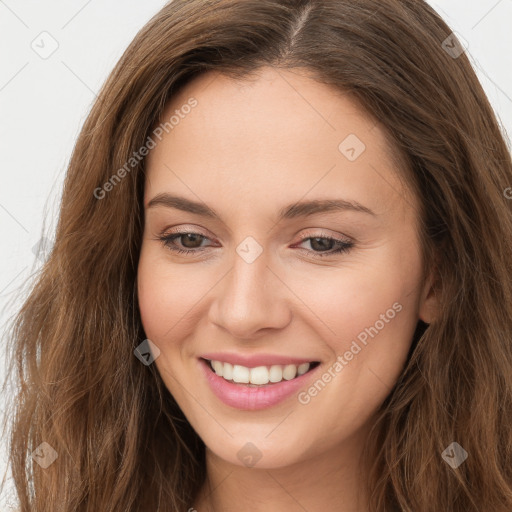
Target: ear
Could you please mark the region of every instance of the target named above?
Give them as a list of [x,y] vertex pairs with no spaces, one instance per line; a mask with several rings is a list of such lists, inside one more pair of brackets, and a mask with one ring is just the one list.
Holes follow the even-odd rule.
[[439,304],[436,290],[433,285],[434,283],[434,273],[432,272],[426,280],[421,294],[419,306],[419,318],[425,323],[429,324],[437,317]]

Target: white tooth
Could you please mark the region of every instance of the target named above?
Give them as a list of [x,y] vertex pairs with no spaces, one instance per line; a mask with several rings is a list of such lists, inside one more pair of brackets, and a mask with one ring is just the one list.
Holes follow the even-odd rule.
[[269,376],[269,381],[275,383],[280,382],[282,379],[283,374],[282,367],[283,366],[278,365],[274,365],[270,367]]
[[233,365],[229,363],[224,363],[223,366],[223,377],[227,380],[233,380]]
[[296,376],[297,368],[295,365],[291,364],[284,366],[283,373],[283,378],[286,380],[290,380],[294,378]]
[[302,375],[308,371],[310,367],[310,363],[304,363],[298,366],[297,373],[299,376]]
[[211,361],[212,366],[214,370],[217,375],[222,377],[223,375],[223,366],[222,362],[218,361]]
[[215,373],[226,380],[238,383],[261,385],[265,385],[269,383],[278,383],[283,380],[291,380],[297,376],[302,375],[308,371],[310,367],[310,363],[304,363],[298,366],[291,364],[283,366],[281,365],[274,365],[270,367],[263,366],[252,368],[245,367],[240,365],[233,365],[219,361],[210,361],[211,366]]
[[261,367],[250,368],[250,383],[260,385],[268,384],[269,380],[269,373],[266,366],[259,366]]
[[233,371],[232,380],[237,383],[249,383],[249,368],[238,365],[234,365],[233,367]]

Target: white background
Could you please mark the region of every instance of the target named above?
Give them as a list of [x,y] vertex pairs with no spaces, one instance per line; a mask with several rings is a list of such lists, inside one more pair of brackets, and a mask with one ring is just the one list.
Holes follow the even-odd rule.
[[[0,326],[4,325],[20,304],[17,294],[30,276],[40,265],[32,250],[42,237],[43,221],[46,218],[46,236],[51,242],[63,179],[75,140],[98,91],[112,68],[136,33],[166,3],[161,0],[130,1],[112,0],[48,0],[44,2],[21,0],[0,0],[0,155],[0,234],[2,245],[0,264]],[[512,130],[512,0],[439,0],[429,2],[458,34],[469,43],[468,52],[482,84],[506,132],[509,145]],[[45,30],[58,42],[58,48],[49,58],[43,59],[30,47]],[[5,464],[2,460],[5,439],[0,447],[0,480],[5,470]],[[0,511],[8,510],[5,493],[0,499]],[[3,355],[0,361],[0,380],[4,376]],[[47,39],[46,49],[52,43]]]

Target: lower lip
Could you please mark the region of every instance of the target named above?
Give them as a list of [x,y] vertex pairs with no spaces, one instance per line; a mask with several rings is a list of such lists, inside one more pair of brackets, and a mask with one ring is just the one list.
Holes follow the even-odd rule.
[[313,375],[318,369],[320,365],[300,376],[288,381],[284,380],[278,383],[265,385],[256,387],[250,387],[244,384],[232,383],[219,376],[211,370],[210,363],[202,359],[199,359],[200,366],[214,394],[225,404],[232,407],[243,410],[259,410],[271,407],[283,401],[298,392]]

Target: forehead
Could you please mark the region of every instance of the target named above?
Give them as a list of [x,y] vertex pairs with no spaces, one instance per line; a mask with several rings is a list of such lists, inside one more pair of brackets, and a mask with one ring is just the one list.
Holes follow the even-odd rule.
[[247,199],[277,197],[284,194],[297,200],[307,194],[322,195],[337,193],[343,196],[373,197],[373,211],[388,209],[404,200],[411,205],[413,200],[399,178],[391,147],[381,126],[361,109],[349,96],[315,80],[304,71],[264,68],[247,80],[236,80],[217,72],[209,72],[199,76],[179,91],[166,106],[160,122],[173,121],[147,159],[148,193],[175,187],[182,189],[185,182],[193,186],[197,194],[222,197],[235,191]]

